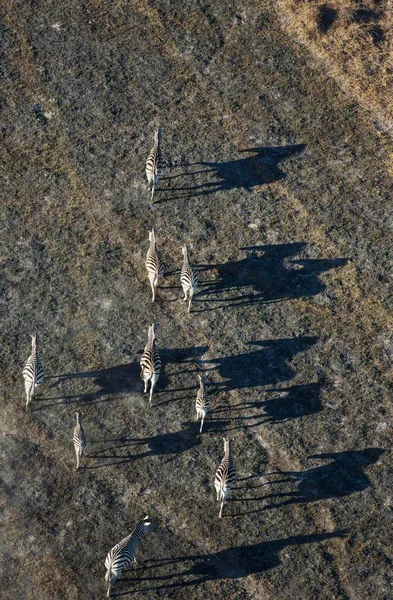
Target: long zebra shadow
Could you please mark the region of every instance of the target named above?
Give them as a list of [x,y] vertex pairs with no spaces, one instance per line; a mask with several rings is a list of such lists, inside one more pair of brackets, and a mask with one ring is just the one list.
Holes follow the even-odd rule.
[[376,462],[385,450],[381,448],[368,448],[363,450],[323,453],[310,456],[309,459],[316,460],[330,460],[329,463],[301,471],[286,472],[282,471],[268,473],[269,476],[278,475],[285,478],[277,481],[272,481],[272,485],[283,484],[295,485],[296,489],[287,492],[273,493],[263,499],[272,501],[265,509],[280,507],[284,505],[306,503],[347,496],[357,492],[363,491],[369,487],[371,483],[364,469]]
[[[320,275],[328,270],[338,268],[346,264],[347,260],[342,258],[330,259],[321,259],[295,258],[296,255],[304,255],[308,245],[302,241],[295,243],[261,246],[242,248],[247,254],[243,259],[215,265],[200,265],[198,270],[207,272],[212,271],[215,277],[205,282],[203,286],[197,294],[194,301],[195,305],[194,312],[202,312],[213,309],[254,304],[275,302],[293,298],[306,297],[311,297],[324,291],[327,286],[320,280]],[[198,311],[196,307],[198,303],[212,305]]]
[[227,392],[247,388],[259,388],[263,386],[275,384],[284,381],[289,381],[294,377],[295,371],[288,364],[297,353],[306,351],[317,342],[318,338],[314,336],[300,336],[291,338],[250,342],[247,344],[263,348],[237,355],[205,360],[200,360],[200,364],[208,371],[216,371],[223,380],[214,384],[218,390]]
[[[360,451],[348,451],[333,453],[326,453],[310,456],[309,459],[331,460],[331,462],[301,471],[287,472],[281,471],[265,473],[264,478],[269,480],[271,488],[285,486],[285,491],[275,492],[259,497],[250,495],[242,498],[238,496],[234,499],[229,499],[230,503],[245,504],[251,508],[232,515],[238,517],[280,508],[284,506],[296,504],[305,504],[323,500],[348,496],[354,493],[362,492],[370,486],[371,482],[364,469],[375,463],[384,451],[380,448],[368,448]],[[270,480],[270,476],[280,476],[280,479]]]
[[[306,148],[305,144],[299,144],[279,147],[256,147],[239,150],[239,154],[249,153],[249,156],[223,162],[197,162],[189,166],[204,167],[208,168],[178,175],[183,177],[193,175],[206,174],[214,179],[210,181],[206,181],[201,184],[190,186],[184,186],[173,188],[162,188],[160,192],[181,193],[180,195],[160,198],[156,203],[161,203],[191,197],[205,196],[216,192],[242,188],[251,192],[252,188],[284,179],[287,175],[279,166],[281,161],[301,152]],[[166,177],[167,181],[178,176]]]
[[[117,583],[119,590],[114,596],[122,596],[130,593],[129,584],[139,584],[135,591],[142,592],[196,586],[211,581],[228,580],[235,580],[279,567],[282,563],[280,554],[285,548],[313,543],[320,543],[331,539],[347,537],[349,533],[348,529],[336,531],[293,536],[276,540],[270,540],[254,544],[228,548],[211,554],[205,554],[175,557],[153,560],[145,563],[142,569],[136,569],[134,578],[120,579]],[[150,568],[152,575],[145,575]],[[149,582],[149,586],[144,586],[144,582]],[[168,569],[172,570],[168,574]]]
[[[260,401],[249,401],[239,404],[215,408],[209,414],[210,418],[205,420],[205,431],[227,432],[233,430],[254,428],[269,423],[281,423],[321,412],[323,408],[320,397],[323,383],[319,382],[297,385],[284,388],[270,390],[274,395],[266,400]],[[244,417],[242,413],[248,413]]]
[[[120,465],[133,462],[148,457],[170,455],[178,456],[193,449],[201,444],[201,439],[195,435],[190,423],[183,423],[184,428],[175,432],[171,432],[150,437],[142,438],[138,438],[126,437],[116,440],[116,445],[112,444],[109,448],[102,449],[88,456],[89,462],[93,460],[106,461],[98,465],[93,465],[85,466],[85,469],[95,469],[103,467]],[[138,451],[143,446],[148,448],[139,453]]]
[[[60,404],[86,403],[91,404],[113,400],[114,397],[120,397],[143,394],[143,383],[140,376],[140,370],[139,357],[132,362],[95,371],[90,371],[62,374],[51,377],[55,380],[50,387],[55,388],[60,384],[80,380],[89,380],[89,387],[99,387],[95,391],[60,395],[52,397],[40,397],[41,404],[46,403],[35,410],[42,410]],[[186,368],[175,371],[175,376],[182,375],[192,372],[195,368],[192,363],[199,360],[208,349],[208,346],[159,349],[163,361],[162,370],[153,397],[164,391],[168,384],[168,378],[165,365],[178,364],[185,364]],[[184,387],[177,390],[182,392],[190,388]],[[48,401],[58,401],[48,405]],[[142,353],[141,349],[138,354]]]

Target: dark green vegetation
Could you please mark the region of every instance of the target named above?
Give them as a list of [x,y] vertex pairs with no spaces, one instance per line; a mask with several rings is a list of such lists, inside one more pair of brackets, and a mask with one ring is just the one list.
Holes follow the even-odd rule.
[[[198,599],[207,598],[282,600],[392,599],[392,457],[392,258],[391,141],[310,52],[287,35],[273,1],[211,2],[50,0],[3,2],[1,12],[3,73],[1,256],[1,418],[2,482],[1,597],[5,600],[95,600],[105,596],[105,554],[148,513],[157,528],[142,543],[139,567],[131,567],[114,586],[118,597]],[[139,378],[138,353],[145,345],[147,326],[159,322],[158,343],[165,367],[150,409]],[[219,522],[213,487],[214,472],[222,457],[222,435],[230,435],[239,479]],[[21,371],[30,349],[30,332],[40,330],[47,380],[27,413]],[[170,164],[151,209],[144,177],[145,160],[157,125],[164,127],[164,153]],[[170,271],[153,306],[144,263],[150,227],[157,229],[158,244]],[[180,298],[181,244],[194,245],[193,260],[201,283],[190,316]],[[212,410],[199,437],[194,407],[198,365],[208,370]],[[76,473],[72,436],[76,409],[82,411],[89,444],[80,471]]]

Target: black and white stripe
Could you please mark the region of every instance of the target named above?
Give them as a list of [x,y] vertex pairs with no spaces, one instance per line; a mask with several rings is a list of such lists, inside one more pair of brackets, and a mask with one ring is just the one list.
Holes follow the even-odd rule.
[[146,345],[140,361],[141,369],[141,377],[144,382],[144,392],[147,392],[148,384],[149,380],[151,384],[149,402],[151,405],[153,390],[160,374],[161,366],[161,359],[155,341],[155,330],[158,326],[153,323],[148,330],[148,341]]
[[22,373],[24,378],[26,395],[26,409],[34,396],[37,386],[43,382],[44,376],[44,370],[38,354],[39,346],[39,333],[32,334],[32,351],[26,362]]
[[231,454],[230,445],[230,440],[226,438],[223,438],[224,442],[224,456],[216,472],[214,483],[214,485],[217,495],[217,501],[221,501],[219,514],[219,518],[222,518],[222,514],[223,506],[229,494],[231,488],[236,479],[236,475]]
[[75,468],[78,469],[83,452],[87,444],[86,437],[84,429],[82,425],[82,413],[76,412],[76,425],[74,429],[73,438],[74,445],[76,456],[77,463]]
[[163,130],[159,128],[155,133],[154,144],[153,148],[151,150],[146,163],[146,174],[149,186],[151,190],[151,202],[153,202],[154,192],[162,173],[163,163],[161,142]]
[[105,580],[108,584],[107,597],[110,597],[111,593],[111,589],[114,583],[124,569],[129,566],[132,562],[136,562],[136,555],[142,535],[152,530],[152,525],[147,515],[135,528],[132,533],[113,547],[108,554],[105,561],[105,566],[107,569]]
[[150,244],[149,248],[147,252],[145,265],[147,270],[148,278],[151,286],[152,292],[152,302],[156,301],[155,300],[155,295],[158,284],[159,277],[163,276],[165,272],[165,266],[161,258],[156,245],[155,232],[153,228],[149,233],[149,240]]
[[193,296],[196,288],[198,284],[198,280],[196,274],[192,268],[189,260],[188,249],[187,244],[182,247],[183,256],[184,258],[180,277],[181,283],[183,290],[185,303],[189,297],[188,312],[190,312],[191,305]]
[[206,389],[206,377],[204,374],[200,375],[198,373],[198,377],[200,382],[200,386],[198,390],[196,400],[196,404],[197,420],[201,419],[200,433],[202,433],[203,423],[204,423],[204,419],[209,409],[209,400],[208,395]]

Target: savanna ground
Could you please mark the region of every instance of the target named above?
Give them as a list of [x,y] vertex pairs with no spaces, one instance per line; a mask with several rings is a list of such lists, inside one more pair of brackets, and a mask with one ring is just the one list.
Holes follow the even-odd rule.
[[[393,381],[392,256],[392,2],[257,0],[206,2],[67,0],[8,1],[1,4],[2,141],[1,278],[1,423],[2,479],[1,598],[5,600],[94,600],[105,597],[104,560],[109,550],[147,513],[156,526],[142,544],[139,564],[126,571],[113,589],[117,597],[196,599],[208,598],[282,600],[392,600],[392,385]],[[165,367],[150,409],[142,392],[138,361],[149,323],[159,322],[158,342]],[[21,372],[34,329],[41,332],[46,381],[27,412]],[[238,479],[219,522],[212,483],[222,452],[222,435],[231,436]],[[168,166],[151,208],[143,171],[157,125],[164,127],[164,151]],[[152,306],[144,265],[149,229],[154,226],[169,271]],[[190,316],[180,298],[181,244],[193,244],[192,260],[198,268],[200,286]],[[208,371],[212,410],[199,436],[194,407],[199,369]],[[76,473],[72,437],[75,410],[82,410],[89,445],[82,469]]]

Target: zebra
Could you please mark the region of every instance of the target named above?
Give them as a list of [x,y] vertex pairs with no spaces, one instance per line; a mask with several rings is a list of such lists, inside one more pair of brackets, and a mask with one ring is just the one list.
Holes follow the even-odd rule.
[[131,534],[123,539],[110,550],[105,560],[105,566],[107,569],[105,580],[108,584],[107,597],[109,598],[111,594],[111,589],[116,580],[124,569],[129,566],[132,562],[136,562],[136,555],[142,535],[152,530],[152,525],[147,515],[142,521],[140,521]]
[[161,143],[163,130],[159,127],[155,133],[154,140],[154,145],[151,150],[146,162],[146,173],[148,184],[151,189],[151,203],[153,202],[154,192],[162,173],[163,163]]
[[87,444],[85,432],[82,425],[82,413],[76,412],[76,425],[74,429],[73,438],[74,445],[76,456],[77,463],[76,465],[76,469],[79,469],[80,459]]
[[141,369],[141,377],[144,382],[144,391],[146,394],[149,380],[151,381],[149,404],[151,404],[153,391],[155,385],[159,377],[161,368],[161,358],[155,342],[155,330],[158,325],[153,323],[148,330],[148,341],[145,347],[140,361]]
[[230,440],[227,438],[223,438],[224,444],[224,456],[215,474],[214,486],[217,494],[217,501],[221,501],[219,514],[219,518],[222,518],[222,514],[223,506],[229,494],[231,488],[236,479],[236,475],[231,453],[230,448]]
[[147,270],[148,278],[151,286],[152,292],[152,302],[156,301],[155,300],[155,295],[158,284],[159,277],[165,275],[165,266],[156,247],[156,243],[155,232],[153,228],[149,233],[149,240],[150,244],[149,248],[147,252],[145,265]]
[[43,382],[44,376],[44,369],[38,354],[39,346],[39,333],[32,334],[32,351],[26,362],[22,373],[24,378],[26,397],[26,409],[34,396],[37,386]]
[[197,415],[196,419],[201,419],[200,433],[202,433],[203,423],[204,423],[204,419],[209,409],[209,400],[205,386],[206,382],[206,378],[205,374],[199,375],[198,373],[198,377],[200,382],[200,386],[197,393],[196,402],[196,409]]
[[189,296],[188,312],[190,312],[191,305],[193,296],[196,288],[198,284],[198,280],[196,274],[192,268],[189,259],[188,252],[188,248],[186,244],[182,248],[183,257],[184,257],[180,276],[181,284],[183,289],[184,297],[183,301],[186,302]]

